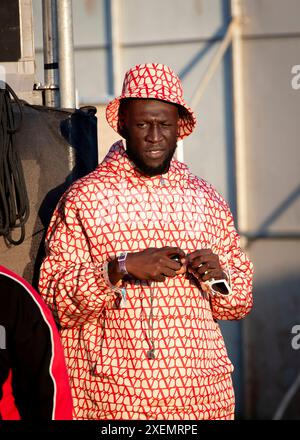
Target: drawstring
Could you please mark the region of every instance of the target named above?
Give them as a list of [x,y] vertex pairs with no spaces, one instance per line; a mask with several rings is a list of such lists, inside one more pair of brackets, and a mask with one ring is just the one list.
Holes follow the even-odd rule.
[[[145,294],[141,294],[140,298],[141,302],[141,306],[142,310],[140,320],[141,318],[141,326],[146,340],[149,346],[149,348],[145,355],[149,359],[155,359],[155,355],[154,334],[154,328],[153,323],[154,319],[153,308],[154,296],[154,292],[155,282],[150,282],[150,311],[148,316],[142,302],[146,299]],[[143,326],[146,322],[147,327]]]
[[148,350],[146,355],[148,359],[154,359],[155,357],[154,335],[153,320],[153,309],[154,293],[154,289],[152,285],[150,283],[150,311],[148,321],[148,334],[149,334],[148,338],[149,344],[151,348]]

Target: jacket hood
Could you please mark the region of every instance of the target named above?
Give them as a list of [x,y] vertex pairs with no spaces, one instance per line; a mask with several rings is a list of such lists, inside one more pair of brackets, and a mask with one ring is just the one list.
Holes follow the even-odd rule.
[[143,175],[127,155],[122,139],[114,144],[112,146],[103,160],[101,164],[101,168],[106,168],[107,170],[116,174],[122,179],[126,179],[132,181],[132,183],[137,183],[139,182],[151,186],[160,186],[162,182],[167,182],[172,186],[178,185],[180,182],[182,187],[188,179],[189,170],[187,166],[174,158],[171,161],[169,169],[166,173],[151,177]]

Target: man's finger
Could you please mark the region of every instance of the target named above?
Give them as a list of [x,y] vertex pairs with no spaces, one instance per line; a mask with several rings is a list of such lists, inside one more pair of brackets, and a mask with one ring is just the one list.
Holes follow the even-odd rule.
[[167,249],[166,254],[169,257],[176,256],[174,255],[179,255],[180,258],[184,258],[185,256],[185,252],[181,249],[178,247],[170,247],[168,248],[164,248],[162,249]]
[[160,275],[153,276],[152,280],[154,281],[163,282],[164,282],[166,278],[163,274],[158,274]]
[[167,276],[168,277],[175,277],[176,275],[176,270],[173,270],[166,267],[166,268],[163,269],[163,275]]
[[216,266],[208,264],[204,264],[202,265],[196,269],[199,275],[201,276],[205,274],[207,273],[205,272],[211,272],[213,270],[220,270]]
[[167,258],[166,265],[166,267],[175,271],[179,270],[181,267],[182,266],[181,262],[176,261],[171,258]]
[[211,281],[213,279],[220,279],[224,278],[224,275],[222,271],[218,269],[214,269],[214,270],[209,271],[201,277],[203,282],[207,281]]
[[205,256],[213,254],[212,250],[208,248],[209,249],[202,249],[191,252],[193,253],[188,254],[186,258],[188,263],[192,262],[193,260],[202,256]]
[[211,254],[207,255],[203,255],[196,258],[188,264],[192,267],[195,268],[196,268],[204,264],[209,264],[213,266],[216,266],[218,263],[218,256],[214,254]]

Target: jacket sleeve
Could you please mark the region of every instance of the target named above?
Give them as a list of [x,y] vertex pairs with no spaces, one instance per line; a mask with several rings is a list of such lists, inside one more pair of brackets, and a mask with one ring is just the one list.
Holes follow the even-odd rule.
[[86,232],[81,220],[79,212],[73,199],[64,195],[53,215],[46,237],[46,256],[41,267],[39,286],[41,295],[52,311],[61,328],[68,328],[84,324],[88,321],[93,321],[97,319],[104,307],[116,294],[120,289],[110,283],[107,274],[107,262],[93,261],[90,249],[91,244],[88,240]]
[[218,250],[221,265],[230,282],[231,292],[227,295],[219,293],[215,290],[211,297],[211,305],[214,319],[221,320],[236,320],[241,319],[247,315],[250,311],[253,303],[252,294],[252,288],[253,266],[252,264],[240,247],[240,239],[238,234],[235,229],[233,217],[226,203],[225,204],[225,210],[222,210],[221,233]]
[[[40,298],[34,300],[26,295],[26,290],[22,288],[20,295],[19,306],[16,313],[16,318],[14,329],[14,342],[10,348],[12,355],[12,386],[16,404],[22,420],[72,420],[72,400],[64,357],[58,333],[51,313],[42,303]],[[37,297],[35,293],[28,287],[33,293]]]

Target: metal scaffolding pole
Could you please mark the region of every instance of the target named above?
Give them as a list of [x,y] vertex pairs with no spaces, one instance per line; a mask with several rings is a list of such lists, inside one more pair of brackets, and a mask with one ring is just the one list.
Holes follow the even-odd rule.
[[72,0],[59,0],[57,3],[57,18],[58,28],[59,50],[59,71],[60,83],[59,81],[60,89],[60,103],[62,108],[76,108],[75,80],[74,57],[73,37],[72,14]]
[[[237,213],[237,220],[238,230],[241,236],[241,245],[244,249],[247,244],[247,239],[243,232],[248,231],[248,209],[247,168],[248,170],[247,161],[245,126],[244,77],[243,66],[243,40],[242,42],[244,20],[243,11],[243,0],[231,0],[231,14],[236,23],[233,34],[232,49],[233,92],[234,106],[235,149],[236,177]],[[251,348],[250,327],[251,325],[249,319],[242,323],[242,346],[243,378],[244,410],[246,417],[251,416],[251,407],[252,403],[251,390],[252,381],[251,360]]]
[[[73,32],[72,7],[72,0],[58,0],[57,5],[57,16],[59,51],[59,78],[60,100],[60,107],[67,109],[74,109],[76,105],[75,78],[74,57]],[[69,150],[68,161],[70,170],[74,170],[76,161],[74,149],[70,145]]]
[[119,0],[110,0],[111,26],[111,51],[112,63],[113,85],[113,92],[116,97],[121,93],[122,84],[121,79],[121,57],[120,34],[120,25],[121,21],[120,16],[120,7],[121,5]]
[[242,0],[231,0],[231,7],[232,17],[235,21],[236,25],[233,30],[232,53],[233,85],[234,113],[235,141],[236,174],[237,190],[237,210],[238,230],[241,235],[241,247],[246,247],[247,241],[243,235],[244,232],[248,230],[248,202],[247,195],[248,191],[247,186],[247,159],[246,148],[245,125],[244,85],[243,62],[243,48],[242,33],[243,21]]
[[57,21],[57,0],[43,0],[42,4],[43,14],[43,39],[44,61],[44,70],[45,84],[43,88],[45,91],[45,105],[51,107],[59,107],[60,103],[60,99],[58,86],[59,82],[58,59],[58,44]]

